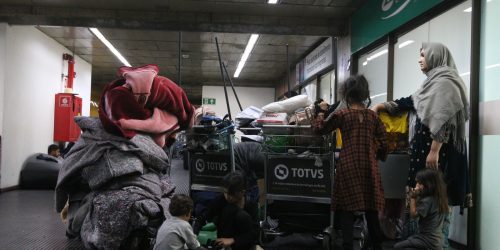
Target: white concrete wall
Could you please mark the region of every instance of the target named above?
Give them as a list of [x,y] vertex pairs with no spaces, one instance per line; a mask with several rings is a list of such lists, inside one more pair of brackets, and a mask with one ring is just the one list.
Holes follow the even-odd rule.
[[[7,26],[3,36],[6,36],[6,49],[5,57],[0,57],[0,61],[4,64],[4,98],[2,98],[3,106],[3,118],[1,171],[0,188],[5,188],[18,185],[20,172],[23,162],[29,155],[39,152],[46,152],[47,146],[53,142],[54,110],[54,95],[64,90],[60,74],[67,74],[67,70],[63,66],[62,53],[72,53],[61,45],[32,26]],[[80,58],[76,58],[75,69],[77,76],[74,85],[75,92],[83,98],[83,115],[88,115],[90,111],[90,91],[91,65]]]
[[[254,106],[260,108],[274,101],[275,93],[275,88],[266,88],[244,87],[235,87],[236,92],[240,101],[242,108],[244,109],[250,106]],[[222,118],[226,114],[228,113],[225,99],[224,88],[221,86],[203,86],[202,91],[202,98],[216,98],[216,105],[203,105],[211,108],[215,111],[217,116]],[[236,115],[240,112],[236,99],[234,96],[232,89],[229,87],[227,88],[232,118],[234,119]]]

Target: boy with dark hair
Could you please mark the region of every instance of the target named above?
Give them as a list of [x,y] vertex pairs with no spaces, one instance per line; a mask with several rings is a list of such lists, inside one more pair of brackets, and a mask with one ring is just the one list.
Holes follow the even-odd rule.
[[257,207],[256,203],[246,199],[245,195],[246,187],[246,181],[244,175],[240,172],[235,172],[227,175],[223,178],[222,183],[224,194],[213,202],[210,207],[207,218],[210,220],[217,216],[215,223],[217,227],[217,240],[215,241],[218,246],[226,248],[229,247],[233,250],[247,250],[253,248],[256,244],[258,236],[258,228]]
[[50,144],[52,145],[49,145],[47,152],[47,154],[57,158],[60,156],[60,150],[59,146],[55,144]]
[[193,207],[193,201],[187,195],[179,194],[178,195],[174,195],[169,206],[169,211],[172,216],[172,218],[165,221],[160,228],[158,232],[154,249],[157,250],[176,250],[185,249],[185,244],[190,249],[203,249],[198,241],[196,236],[193,232],[191,226],[188,222],[190,218]]

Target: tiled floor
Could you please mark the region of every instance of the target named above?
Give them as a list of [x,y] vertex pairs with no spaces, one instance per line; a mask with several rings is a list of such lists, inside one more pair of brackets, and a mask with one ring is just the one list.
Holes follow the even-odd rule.
[[[70,240],[65,235],[65,226],[56,212],[54,206],[54,192],[51,190],[16,190],[0,193],[0,250],[24,250],[47,249],[51,250],[66,249],[76,250],[80,249],[84,249],[82,244],[78,239]],[[188,172],[182,168],[182,161],[178,160],[174,160],[171,174],[173,182],[176,184],[176,192],[188,194]]]
[[[48,249],[52,250],[63,249],[83,249],[83,246],[79,240],[70,240],[65,237],[65,226],[61,221],[54,208],[54,192],[51,190],[15,190],[0,194],[0,250],[19,250]],[[182,164],[182,160],[174,160],[171,172],[172,180],[176,186],[176,193],[189,194],[188,179],[188,171],[183,169]],[[384,242],[384,249],[389,250],[393,243],[391,242]],[[281,250],[289,248],[278,248]]]
[[50,190],[16,190],[0,194],[0,249],[8,250],[59,249],[84,249],[79,240],[70,240],[65,237],[65,227],[54,208],[54,192]]

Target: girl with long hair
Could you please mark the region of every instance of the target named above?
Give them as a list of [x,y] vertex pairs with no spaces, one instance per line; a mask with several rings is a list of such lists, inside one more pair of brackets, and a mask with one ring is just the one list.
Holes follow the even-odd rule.
[[416,176],[416,186],[410,191],[410,215],[414,218],[419,218],[419,228],[418,232],[407,239],[394,245],[394,249],[442,249],[442,229],[444,218],[449,211],[446,187],[441,172],[437,170],[427,168],[418,172]]
[[319,133],[326,134],[338,128],[341,130],[343,143],[336,169],[334,180],[332,203],[332,208],[339,216],[343,238],[343,248],[347,250],[353,249],[353,236],[354,212],[361,211],[365,213],[373,249],[381,249],[381,234],[378,213],[384,209],[384,196],[378,164],[379,159],[385,160],[387,153],[386,134],[384,125],[374,112],[368,108],[370,101],[370,96],[368,83],[365,77],[358,74],[347,79],[343,85],[341,91],[343,101],[347,104],[347,108],[332,113],[325,120],[319,119],[314,124]]

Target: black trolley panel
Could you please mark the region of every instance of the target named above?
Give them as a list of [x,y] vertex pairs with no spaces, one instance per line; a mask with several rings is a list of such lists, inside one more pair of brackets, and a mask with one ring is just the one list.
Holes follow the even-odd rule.
[[266,174],[267,178],[266,182],[267,198],[275,200],[303,201],[317,203],[330,203],[331,195],[331,171],[332,167],[330,155],[322,156],[297,158],[296,156],[278,155],[268,155],[266,167]]
[[222,190],[220,184],[223,177],[227,174],[235,171],[234,162],[234,153],[233,149],[234,141],[234,136],[231,132],[227,131],[223,133],[206,133],[204,126],[194,126],[192,130],[187,135],[187,139],[189,147],[188,153],[189,155],[188,160],[189,172],[190,179],[189,177],[190,190],[203,191],[210,191],[221,192]]

